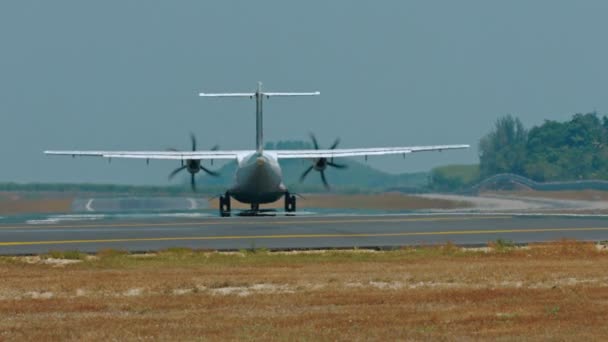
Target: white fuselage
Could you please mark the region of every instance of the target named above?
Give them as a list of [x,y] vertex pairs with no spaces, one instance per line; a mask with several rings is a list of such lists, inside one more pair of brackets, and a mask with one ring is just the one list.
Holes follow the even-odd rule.
[[238,160],[238,166],[236,172],[236,184],[228,191],[230,195],[240,202],[255,204],[261,204],[273,202],[281,198],[286,193],[287,189],[283,183],[281,168],[276,157],[270,153],[262,152],[254,152]]

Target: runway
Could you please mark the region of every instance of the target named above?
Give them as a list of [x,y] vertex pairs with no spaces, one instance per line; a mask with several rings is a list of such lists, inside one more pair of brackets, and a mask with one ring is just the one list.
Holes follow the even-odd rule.
[[608,216],[528,215],[494,214],[477,215],[469,214],[399,214],[349,215],[343,214],[264,217],[243,217],[221,218],[201,214],[188,216],[170,215],[143,218],[137,217],[93,217],[65,216],[66,220],[11,222],[0,223],[0,254],[9,255],[44,253],[53,250],[76,250],[90,252],[111,248],[135,252],[152,251],[176,247],[217,250],[233,250],[255,248],[282,249],[298,249],[366,247],[389,248],[411,245],[425,245],[440,244],[449,241],[461,245],[485,245],[490,241],[505,239],[520,243],[551,241],[566,238],[595,241],[608,240]]

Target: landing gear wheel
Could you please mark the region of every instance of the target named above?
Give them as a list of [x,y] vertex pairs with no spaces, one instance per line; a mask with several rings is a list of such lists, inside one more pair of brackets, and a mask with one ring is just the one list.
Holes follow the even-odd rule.
[[224,196],[220,196],[219,201],[219,206],[220,216],[224,217],[228,217],[231,216],[231,209],[230,196],[227,192]]
[[288,191],[286,194],[285,192],[285,212],[288,213],[294,213],[296,210],[296,197],[295,195],[291,195]]

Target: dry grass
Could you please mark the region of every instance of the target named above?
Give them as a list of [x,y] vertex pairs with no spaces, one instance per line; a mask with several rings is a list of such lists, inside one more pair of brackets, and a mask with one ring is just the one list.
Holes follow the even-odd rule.
[[[444,209],[467,208],[472,206],[468,202],[426,198],[398,193],[386,193],[382,194],[358,195],[314,194],[307,195],[303,198],[298,198],[298,209],[313,208],[336,208],[382,210],[406,210],[429,209]],[[13,214],[38,213],[61,213],[70,212],[74,195],[69,196],[61,193],[37,193],[28,197],[21,193],[0,192],[0,214],[6,215]],[[275,208],[282,209],[284,205],[283,199],[276,202],[264,205],[263,208]],[[248,209],[251,205],[240,203],[233,199],[233,209]],[[218,199],[211,199],[210,208],[218,207]]]
[[24,192],[0,191],[0,214],[5,215],[33,213],[65,213],[71,211],[71,205],[74,198],[74,194],[58,192]]
[[[380,194],[357,194],[349,195],[327,194],[307,194],[302,198],[297,198],[297,204],[299,209],[308,208],[338,208],[366,210],[408,210],[431,209],[445,209],[468,208],[473,205],[469,202],[427,198],[399,193],[384,193]],[[283,199],[272,203],[263,205],[263,208],[276,208],[281,209],[284,205]],[[233,208],[238,209],[247,209],[251,206],[233,200]],[[210,207],[219,207],[218,199],[210,200]]]
[[0,199],[0,214],[13,214],[36,213],[63,213],[70,212],[73,199],[67,199]]
[[425,339],[448,340],[488,339],[505,340],[603,340],[608,331],[605,322],[608,316],[608,253],[598,251],[595,245],[568,241],[518,248],[503,240],[492,244],[496,249],[465,251],[451,244],[436,248],[408,248],[391,252],[334,251],[299,253],[242,252],[229,254],[178,249],[151,254],[134,256],[123,252],[105,250],[94,257],[84,258],[76,263],[48,263],[50,256],[23,258],[0,258],[0,340],[131,340],[150,339],[173,340],[418,340]]

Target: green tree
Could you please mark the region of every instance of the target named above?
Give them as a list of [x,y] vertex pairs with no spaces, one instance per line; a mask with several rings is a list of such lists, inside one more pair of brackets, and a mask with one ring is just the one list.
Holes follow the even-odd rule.
[[608,169],[606,145],[608,141],[608,130],[606,118],[600,119],[595,112],[586,114],[575,114],[570,121],[562,123],[551,121],[546,121],[541,125],[530,130],[527,149],[528,157],[524,174],[536,180],[544,181],[549,180],[596,179],[606,178]]
[[480,172],[483,178],[500,173],[515,173],[520,175],[524,173],[524,166],[526,159],[526,145],[528,137],[528,133],[519,119],[509,115],[497,119],[494,130],[482,137],[479,144],[480,158]]
[[548,181],[590,179],[608,179],[608,117],[599,118],[596,112],[584,114],[575,114],[570,121],[562,122],[547,120],[542,125],[534,127],[527,132],[519,120],[509,115],[498,120],[493,131],[482,138],[480,142],[480,168],[482,176],[486,177],[499,173],[514,173],[528,177],[538,181]]

